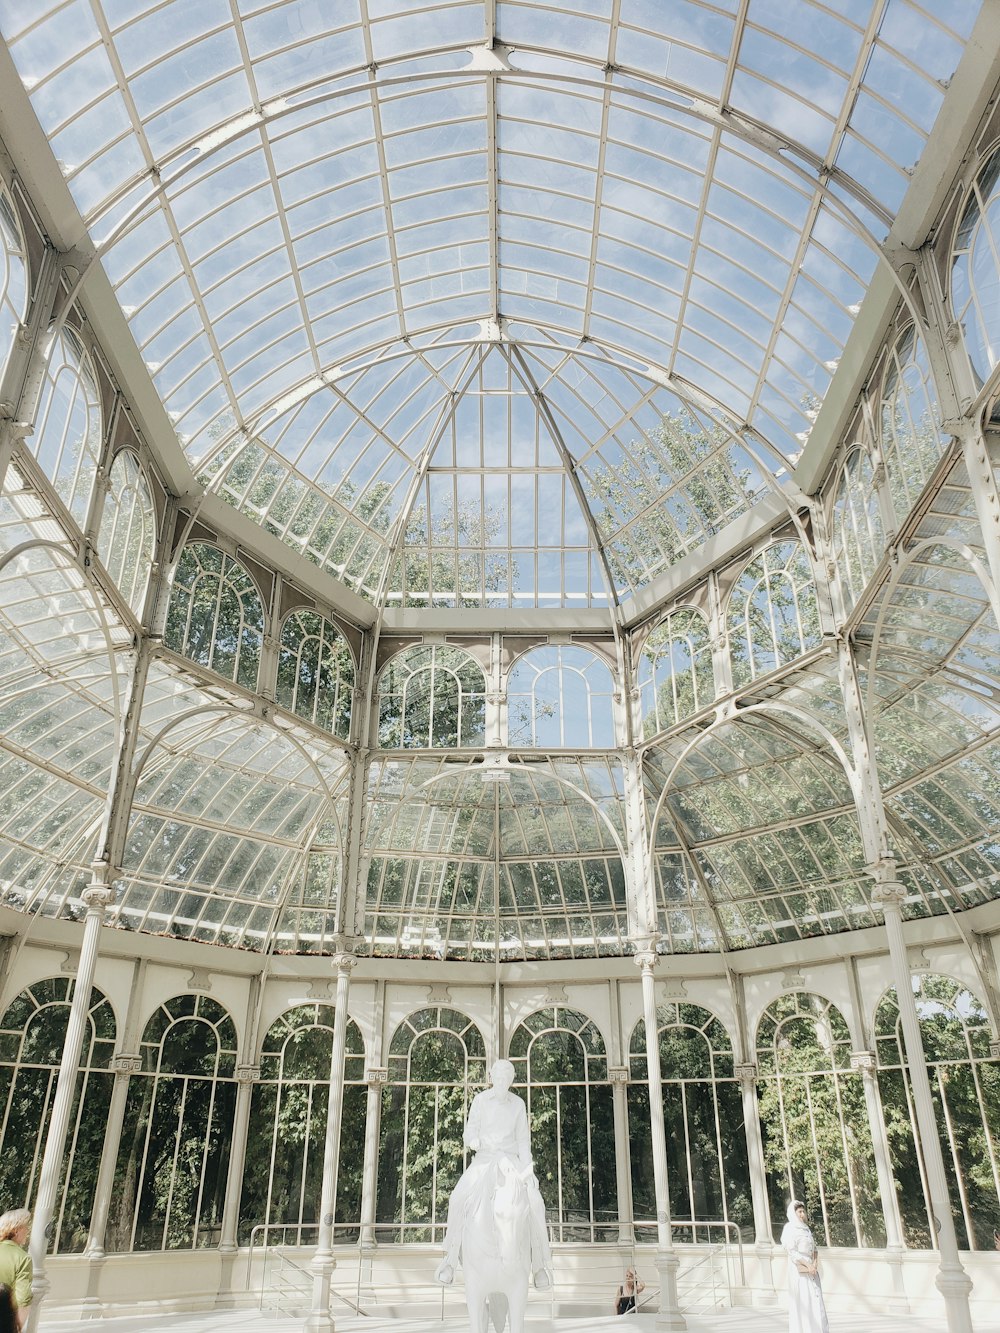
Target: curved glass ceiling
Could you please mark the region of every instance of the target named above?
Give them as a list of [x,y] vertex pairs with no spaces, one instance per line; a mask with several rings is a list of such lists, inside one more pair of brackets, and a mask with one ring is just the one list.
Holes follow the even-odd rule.
[[197,470],[230,501],[365,597],[384,605],[604,605],[635,591],[751,504],[799,455],[839,361],[885,236],[934,121],[979,7],[970,1],[850,0],[835,12],[817,0],[699,0],[436,4],[100,0],[2,0],[0,25],[181,444]]

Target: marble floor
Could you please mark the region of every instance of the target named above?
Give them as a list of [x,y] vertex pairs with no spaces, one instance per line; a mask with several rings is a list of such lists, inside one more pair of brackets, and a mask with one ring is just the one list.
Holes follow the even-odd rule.
[[[258,1312],[225,1311],[196,1314],[149,1315],[105,1319],[88,1323],[41,1318],[40,1333],[78,1333],[92,1326],[104,1333],[266,1333],[302,1333],[302,1319],[282,1319]],[[688,1333],[783,1333],[787,1328],[786,1316],[776,1311],[727,1310],[708,1314],[688,1314],[687,1323]],[[381,1318],[377,1316],[336,1318],[337,1333],[458,1333],[468,1327],[464,1318],[432,1319]],[[943,1319],[837,1314],[830,1319],[831,1333],[945,1333]],[[555,1319],[531,1315],[526,1324],[526,1333],[606,1333],[610,1325],[618,1325],[612,1315]],[[655,1333],[655,1315],[631,1315],[621,1325],[622,1333]],[[976,1321],[974,1333],[1000,1333],[1000,1312],[996,1321]]]

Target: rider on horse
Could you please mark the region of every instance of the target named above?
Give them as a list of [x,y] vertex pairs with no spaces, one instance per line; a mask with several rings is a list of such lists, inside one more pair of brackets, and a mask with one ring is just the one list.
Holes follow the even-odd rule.
[[492,1087],[477,1094],[472,1102],[463,1137],[465,1144],[475,1154],[456,1186],[449,1201],[445,1243],[446,1255],[434,1276],[442,1284],[451,1284],[460,1258],[463,1228],[467,1219],[475,1213],[477,1202],[487,1190],[492,1194],[510,1171],[516,1172],[525,1185],[529,1209],[530,1263],[536,1289],[548,1289],[551,1284],[551,1256],[546,1227],[544,1206],[532,1166],[526,1104],[509,1090],[515,1074],[514,1066],[508,1060],[497,1060],[491,1070]]

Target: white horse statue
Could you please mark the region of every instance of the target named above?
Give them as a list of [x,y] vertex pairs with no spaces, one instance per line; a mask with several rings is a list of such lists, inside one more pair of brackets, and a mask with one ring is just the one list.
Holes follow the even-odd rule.
[[500,1333],[509,1319],[510,1333],[522,1333],[530,1274],[539,1290],[551,1286],[551,1258],[545,1226],[544,1207],[532,1168],[525,1102],[509,1091],[515,1072],[509,1061],[499,1060],[491,1068],[492,1087],[474,1097],[463,1139],[475,1155],[453,1191],[449,1204],[445,1245],[446,1255],[435,1275],[439,1282],[450,1285],[460,1262],[464,1272],[471,1333],[486,1333],[489,1322]]

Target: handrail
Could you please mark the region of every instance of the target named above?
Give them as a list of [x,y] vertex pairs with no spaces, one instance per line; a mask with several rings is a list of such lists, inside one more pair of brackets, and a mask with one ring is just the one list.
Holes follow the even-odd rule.
[[[692,1245],[702,1251],[686,1269],[684,1277],[704,1272],[711,1281],[713,1299],[717,1301],[720,1275],[715,1261],[721,1252],[725,1266],[725,1282],[730,1302],[733,1298],[732,1260],[738,1259],[739,1285],[746,1284],[742,1236],[737,1223],[724,1219],[713,1220],[674,1220],[671,1225],[671,1237],[675,1244],[680,1238],[676,1233],[688,1233]],[[364,1253],[368,1242],[387,1237],[391,1249],[439,1245],[445,1229],[444,1220],[416,1222],[345,1222],[335,1227],[335,1233],[347,1231],[357,1238],[351,1242]],[[282,1245],[302,1247],[306,1234],[319,1232],[319,1223],[257,1223],[250,1230],[246,1283],[248,1291],[253,1283],[253,1268],[258,1248],[263,1247],[265,1260],[261,1278],[263,1294],[269,1252],[275,1254],[281,1262],[309,1280],[312,1274],[284,1252]],[[648,1262],[647,1242],[636,1239],[636,1232],[656,1229],[654,1219],[636,1218],[620,1226],[631,1231],[633,1240],[591,1242],[596,1252],[628,1254],[634,1267],[640,1258]],[[354,1302],[333,1287],[330,1295],[359,1315],[366,1315],[361,1302],[364,1264],[360,1261],[357,1265],[357,1285]],[[647,1287],[637,1304],[638,1309],[655,1297],[656,1291]],[[444,1320],[448,1287],[440,1290],[440,1318]],[[557,1284],[554,1272],[549,1298],[554,1310]],[[268,1238],[277,1234],[289,1239],[270,1243]],[[425,1286],[432,1289],[435,1284],[429,1279]],[[721,1231],[723,1240],[715,1239]]]

